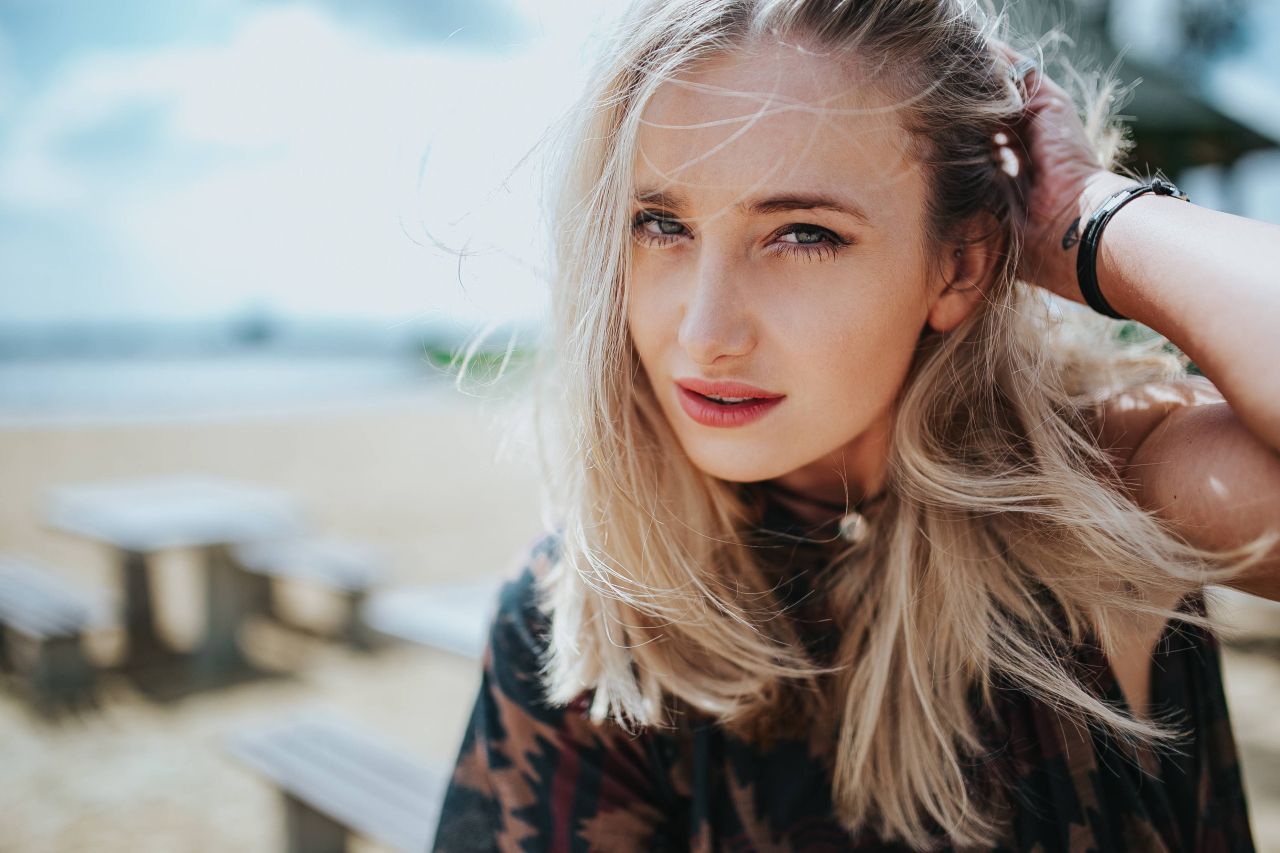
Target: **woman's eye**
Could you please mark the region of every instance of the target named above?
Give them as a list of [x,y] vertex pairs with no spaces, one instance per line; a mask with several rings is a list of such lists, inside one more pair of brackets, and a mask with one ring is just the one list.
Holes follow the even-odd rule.
[[[834,257],[839,250],[852,242],[825,228],[797,223],[788,226],[774,235],[770,242],[770,250],[779,255],[800,255],[807,259],[822,259]],[[634,216],[632,229],[636,239],[643,244],[653,246],[668,245],[683,236],[686,228],[674,219],[662,215],[654,211],[642,210]]]
[[777,235],[777,242],[782,245],[778,252],[784,255],[800,254],[815,259],[824,259],[834,257],[838,251],[852,242],[824,228],[808,225],[799,224],[789,226]]
[[664,245],[679,237],[683,229],[682,225],[672,219],[663,217],[651,211],[639,211],[633,221],[633,233],[643,242],[650,245]]
[[805,245],[819,243],[824,239],[824,235],[819,229],[796,228],[780,236],[787,237],[796,237],[795,243]]

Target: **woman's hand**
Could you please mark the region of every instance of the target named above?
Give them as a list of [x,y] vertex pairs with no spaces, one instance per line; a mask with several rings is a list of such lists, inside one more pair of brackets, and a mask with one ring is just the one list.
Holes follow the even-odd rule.
[[[1026,193],[1028,218],[1024,248],[1018,271],[1019,277],[1065,298],[1084,304],[1077,282],[1076,269],[1077,248],[1083,225],[1089,215],[1112,193],[1135,182],[1106,170],[1092,147],[1069,94],[1036,67],[1022,79],[1028,102],[1021,120],[1009,129],[1013,137],[1008,144],[1020,160],[1020,180]],[[1026,58],[1002,43],[995,42],[996,49],[1012,64]]]

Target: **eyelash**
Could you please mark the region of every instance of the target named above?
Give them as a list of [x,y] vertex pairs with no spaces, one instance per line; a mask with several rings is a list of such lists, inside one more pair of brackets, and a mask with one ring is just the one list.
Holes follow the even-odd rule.
[[[825,243],[785,243],[776,253],[783,256],[801,256],[807,259],[823,260],[833,258],[839,251],[853,242],[843,238],[827,229],[816,226],[798,223],[787,226],[774,236],[781,236],[798,232],[821,235],[826,241]],[[676,220],[648,210],[641,210],[634,217],[632,227],[633,234],[638,241],[647,246],[666,246],[680,236],[676,234],[654,234],[644,229],[647,222],[676,222]]]

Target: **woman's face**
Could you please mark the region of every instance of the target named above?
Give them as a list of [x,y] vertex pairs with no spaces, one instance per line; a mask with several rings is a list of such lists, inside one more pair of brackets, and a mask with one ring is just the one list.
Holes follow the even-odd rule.
[[[908,138],[891,112],[839,113],[885,103],[831,62],[793,47],[773,45],[719,57],[660,87],[644,111],[635,165],[634,242],[627,315],[633,343],[660,405],[684,449],[699,468],[726,481],[749,482],[776,478],[816,495],[844,496],[844,478],[851,498],[875,491],[881,481],[894,400],[926,322],[942,328],[957,323],[956,306],[939,299],[945,283],[928,281],[923,247],[924,173],[906,154]],[[776,397],[773,404],[719,405],[680,387],[699,382],[744,383]],[[757,392],[728,388],[725,396],[745,396]]]

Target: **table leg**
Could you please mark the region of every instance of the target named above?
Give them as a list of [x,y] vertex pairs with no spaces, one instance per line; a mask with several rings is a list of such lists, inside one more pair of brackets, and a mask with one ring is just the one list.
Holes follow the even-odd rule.
[[144,552],[124,551],[121,555],[120,563],[124,590],[124,616],[127,644],[127,657],[130,664],[146,662],[167,655],[170,650],[159,634],[154,617],[153,597],[146,556]]
[[205,675],[218,675],[245,668],[248,664],[238,643],[238,632],[253,592],[244,573],[236,563],[227,548],[219,545],[203,548],[206,571],[206,637],[197,655],[197,668]]

